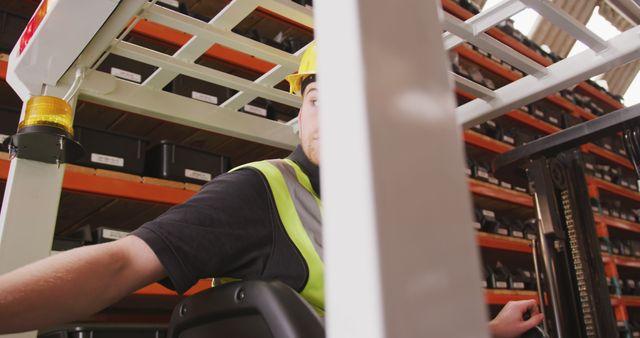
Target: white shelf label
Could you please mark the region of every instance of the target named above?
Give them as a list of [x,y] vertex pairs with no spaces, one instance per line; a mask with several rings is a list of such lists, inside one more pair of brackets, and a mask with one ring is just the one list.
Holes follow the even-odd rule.
[[558,124],[558,122],[559,122],[557,118],[553,117],[550,116],[549,119],[549,121],[553,123],[554,124]]
[[507,282],[501,281],[497,281],[495,287],[496,285],[496,288],[504,289],[508,287]]
[[473,228],[478,229],[478,230],[481,229],[481,224],[478,222],[473,222]]
[[595,169],[593,164],[591,163],[585,163],[585,167],[590,170],[594,170]]
[[158,0],[158,2],[163,3],[176,8],[179,8],[179,2],[176,0]]
[[192,91],[191,97],[194,99],[205,102],[214,104],[218,104],[218,98],[215,96],[202,93],[196,91]]
[[512,236],[522,238],[524,238],[524,233],[520,231],[515,230],[513,231],[512,232]]
[[541,117],[544,117],[544,112],[541,111],[537,109],[534,110],[534,115]]
[[496,127],[496,123],[492,120],[488,120],[487,122],[486,120],[487,125],[491,126],[492,127]]
[[117,240],[125,237],[129,234],[128,232],[112,230],[110,229],[102,229],[102,237],[108,239]]
[[9,136],[9,135],[0,134],[0,143],[3,143]]
[[199,171],[189,169],[185,169],[185,177],[186,177],[199,180],[206,182],[210,181],[212,177],[211,178],[211,174]]
[[497,231],[497,233],[503,235],[507,236],[508,234],[508,229],[500,228]]
[[502,181],[501,183],[500,181],[500,186],[502,186],[504,188],[508,189],[512,189],[512,185],[510,183]]
[[482,169],[478,169],[477,171],[477,175],[480,177],[487,179],[489,178],[489,176],[488,172]]
[[527,234],[527,239],[534,240],[536,239],[536,235],[534,234]]
[[512,288],[515,289],[524,289],[525,287],[524,283],[522,282],[513,282],[512,284]]
[[488,217],[495,218],[495,212],[488,210],[484,209],[483,208],[482,213],[485,217]]
[[520,187],[516,187],[513,189],[519,192],[525,193],[528,191],[524,188]]
[[491,177],[489,177],[488,180],[491,183],[497,185],[499,185],[499,180],[495,178]]
[[139,74],[128,71],[123,70],[112,66],[111,71],[111,75],[138,83],[142,82],[141,81],[141,75]]
[[610,144],[606,143],[602,145],[604,146],[604,148],[608,150],[612,150],[612,146]]
[[248,105],[248,104],[244,106],[244,111],[258,115],[265,116],[266,118],[267,114],[267,110],[266,109],[251,105]]
[[515,139],[512,137],[505,135],[504,136],[503,134],[502,139],[504,142],[512,145],[515,144]]
[[100,154],[95,153],[91,153],[91,162],[103,164],[112,166],[123,167],[124,165],[124,159],[122,158],[116,157]]

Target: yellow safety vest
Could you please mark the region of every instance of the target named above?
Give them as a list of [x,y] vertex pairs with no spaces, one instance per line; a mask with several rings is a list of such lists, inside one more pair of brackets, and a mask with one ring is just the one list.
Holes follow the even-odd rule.
[[288,159],[278,159],[255,162],[243,165],[233,169],[233,171],[243,168],[251,167],[261,172],[268,182],[281,221],[287,234],[303,257],[308,267],[309,276],[305,285],[300,294],[305,299],[322,315],[324,314],[324,264],[313,244],[304,226],[305,222],[321,222],[322,205],[320,199],[313,189],[308,177],[295,162]]

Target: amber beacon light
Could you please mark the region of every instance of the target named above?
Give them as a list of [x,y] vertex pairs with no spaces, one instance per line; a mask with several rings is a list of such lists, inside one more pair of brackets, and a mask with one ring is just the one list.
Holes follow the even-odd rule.
[[10,138],[9,146],[12,156],[49,163],[60,164],[81,157],[83,153],[81,145],[73,139],[73,130],[72,126],[73,116],[73,111],[70,105],[63,99],[51,96],[33,96],[27,102],[23,119],[19,124],[17,133]]

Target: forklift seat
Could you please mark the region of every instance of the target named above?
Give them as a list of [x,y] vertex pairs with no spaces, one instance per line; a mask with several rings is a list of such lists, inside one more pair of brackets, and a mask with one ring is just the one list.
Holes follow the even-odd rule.
[[243,281],[223,285],[206,290],[183,300],[174,309],[169,326],[168,338],[213,338],[217,337],[232,338],[321,338],[325,336],[323,321],[316,312],[299,294],[283,283],[278,281]]

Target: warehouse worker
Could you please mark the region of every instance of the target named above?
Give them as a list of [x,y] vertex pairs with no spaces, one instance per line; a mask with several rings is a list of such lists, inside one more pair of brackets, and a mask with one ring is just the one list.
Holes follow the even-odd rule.
[[[23,267],[0,277],[0,334],[41,328],[84,318],[105,308],[142,287],[158,281],[182,293],[199,280],[210,276],[248,279],[278,279],[300,292],[303,297],[321,313],[324,308],[324,300],[319,165],[319,133],[314,43],[304,54],[298,73],[288,77],[292,91],[303,96],[303,103],[299,114],[300,144],[287,159],[253,163],[216,177],[185,203],[174,207],[156,219],[145,224],[128,236],[117,241],[70,250]],[[533,301],[510,302],[489,325],[494,337],[515,337],[536,325],[542,320]],[[528,320],[523,320],[523,314],[530,310],[535,314]]]

